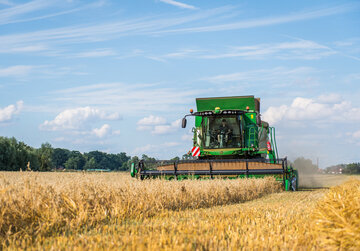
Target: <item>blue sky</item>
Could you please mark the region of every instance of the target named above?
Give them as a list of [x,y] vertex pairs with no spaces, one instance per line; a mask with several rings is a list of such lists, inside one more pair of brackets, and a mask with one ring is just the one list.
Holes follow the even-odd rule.
[[[319,157],[320,167],[341,163],[360,161],[360,3],[355,1],[270,1],[176,1],[172,0],[92,1],[52,1],[38,0],[30,1],[0,0],[0,136],[13,137],[39,148],[42,142],[50,142],[53,146],[83,151],[98,150],[115,153],[124,151],[131,155],[146,154],[160,158],[167,158],[186,153],[191,147],[191,127],[180,129],[179,119],[195,106],[195,97],[201,97],[254,95],[261,98],[262,117],[276,127],[280,155],[293,159],[299,156],[305,156],[315,161]],[[190,118],[188,125],[194,123]]]

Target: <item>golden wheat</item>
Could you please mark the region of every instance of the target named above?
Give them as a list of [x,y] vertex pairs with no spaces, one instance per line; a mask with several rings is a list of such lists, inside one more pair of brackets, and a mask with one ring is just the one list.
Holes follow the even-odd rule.
[[[114,223],[100,226],[79,234],[60,235],[48,238],[34,244],[33,249],[50,249],[59,250],[63,249],[80,250],[114,249],[131,250],[262,250],[266,249],[285,250],[307,250],[312,248],[312,237],[310,229],[311,224],[310,217],[312,209],[316,205],[316,201],[323,196],[324,190],[313,192],[304,192],[292,193],[286,192],[273,194],[261,199],[243,204],[238,204],[193,210],[172,211],[168,210],[151,217],[147,217],[140,220],[133,220],[125,221],[120,224]],[[18,244],[12,243],[11,248],[20,246]],[[25,244],[20,247],[27,247]]]
[[[151,250],[275,250],[308,250],[323,249],[328,250],[351,249],[356,250],[359,246],[359,215],[360,181],[351,181],[330,190],[323,189],[295,192],[270,193],[278,191],[279,187],[272,179],[252,180],[175,181],[151,180],[141,182],[120,174],[81,174],[27,173],[23,174],[7,173],[0,180],[0,191],[1,215],[6,216],[0,218],[1,240],[5,248],[11,249],[94,250],[100,249]],[[249,201],[245,203],[236,202]]]
[[320,247],[346,250],[353,249],[360,249],[360,181],[354,179],[343,184],[343,185],[332,188],[322,201],[320,201],[314,212],[313,218],[314,220],[313,229],[316,236],[317,243]]
[[47,237],[64,233],[76,233],[93,229],[99,226],[113,222],[120,225],[124,220],[133,219],[141,219],[158,214],[165,210],[177,210],[201,208],[247,201],[269,193],[279,191],[280,186],[273,178],[261,179],[189,181],[146,180],[142,181],[127,178],[120,174],[89,174],[25,173],[18,174],[10,173],[4,173],[0,183],[0,240],[4,243],[27,243]]

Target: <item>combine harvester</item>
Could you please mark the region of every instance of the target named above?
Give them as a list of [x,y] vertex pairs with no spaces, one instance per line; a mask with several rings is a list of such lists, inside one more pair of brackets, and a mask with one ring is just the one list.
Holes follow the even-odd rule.
[[298,171],[287,165],[287,158],[279,158],[275,138],[275,128],[269,126],[267,122],[261,120],[260,113],[260,99],[253,96],[237,96],[235,97],[201,98],[196,98],[197,112],[190,110],[190,114],[186,115],[182,121],[182,128],[186,127],[187,122],[186,117],[195,115],[195,126],[193,130],[193,148],[189,154],[190,160],[175,160],[148,162],[142,160],[138,163],[131,163],[131,176],[141,178],[139,179],[161,177],[169,180],[174,179],[178,180],[189,179],[212,179],[216,177],[223,178],[262,178],[270,175],[283,184],[285,190],[298,190]]

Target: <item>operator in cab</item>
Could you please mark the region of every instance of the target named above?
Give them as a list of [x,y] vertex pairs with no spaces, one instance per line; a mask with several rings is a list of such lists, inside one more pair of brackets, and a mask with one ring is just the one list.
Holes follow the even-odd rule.
[[221,125],[219,126],[217,140],[218,138],[219,146],[220,148],[224,147],[227,143],[231,134],[231,130],[228,126],[226,120],[227,119],[223,119]]

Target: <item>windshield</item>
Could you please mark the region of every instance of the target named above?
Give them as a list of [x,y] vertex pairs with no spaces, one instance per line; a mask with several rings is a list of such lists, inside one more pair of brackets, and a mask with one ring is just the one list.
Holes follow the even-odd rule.
[[240,120],[241,122],[241,115],[239,116],[233,115],[235,116],[209,116],[203,117],[202,124],[203,138],[202,143],[203,141],[203,147],[212,149],[217,148],[241,148],[241,128],[240,130],[241,125]]

